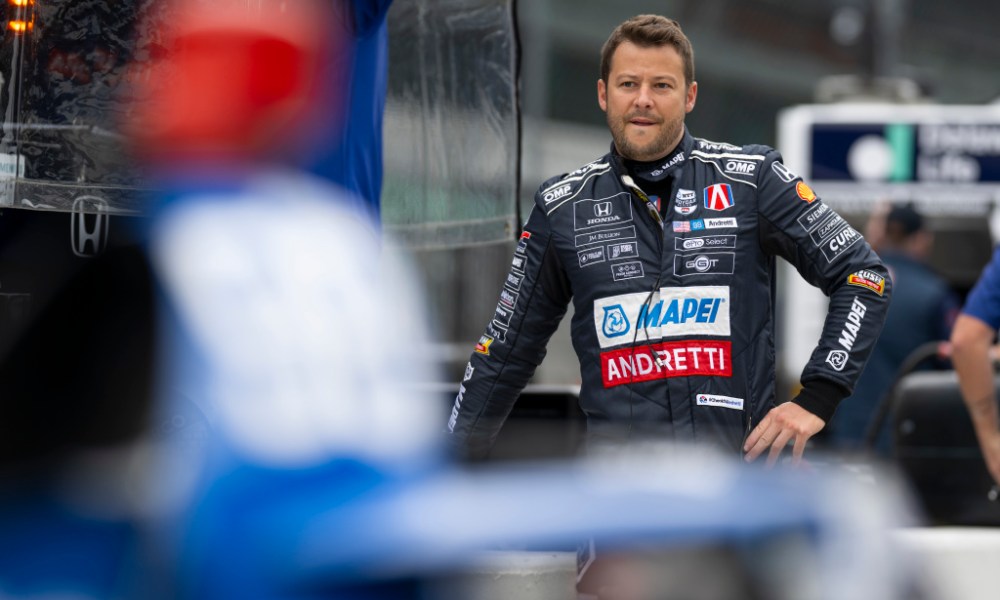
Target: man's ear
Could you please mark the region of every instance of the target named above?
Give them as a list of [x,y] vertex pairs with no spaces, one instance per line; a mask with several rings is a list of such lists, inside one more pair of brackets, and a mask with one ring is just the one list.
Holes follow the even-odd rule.
[[602,111],[607,112],[607,90],[606,85],[603,79],[598,79],[597,83],[598,101],[600,107]]
[[688,88],[686,95],[685,109],[686,113],[690,113],[694,109],[696,102],[698,85],[696,81],[691,83],[691,84]]

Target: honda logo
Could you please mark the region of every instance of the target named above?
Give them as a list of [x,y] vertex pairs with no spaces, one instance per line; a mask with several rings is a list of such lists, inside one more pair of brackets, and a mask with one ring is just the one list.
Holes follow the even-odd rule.
[[600,217],[607,217],[611,215],[612,209],[612,202],[600,202],[595,204],[594,208],[594,212],[595,216]]
[[107,245],[109,230],[109,205],[105,199],[94,196],[80,196],[73,203],[71,218],[71,246],[74,254],[79,257],[92,257],[101,253]]

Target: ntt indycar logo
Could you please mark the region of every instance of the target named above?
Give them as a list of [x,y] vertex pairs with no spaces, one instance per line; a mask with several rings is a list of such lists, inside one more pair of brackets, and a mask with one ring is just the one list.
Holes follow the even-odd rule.
[[651,295],[647,292],[620,295],[596,300],[594,306],[594,323],[600,348],[606,348],[673,337],[692,335],[730,336],[729,288],[725,286],[704,286],[700,287],[662,288]]
[[678,377],[699,376],[732,377],[731,354],[731,341],[687,340],[689,341],[667,342],[609,351],[601,354],[602,379],[605,388],[634,383]]

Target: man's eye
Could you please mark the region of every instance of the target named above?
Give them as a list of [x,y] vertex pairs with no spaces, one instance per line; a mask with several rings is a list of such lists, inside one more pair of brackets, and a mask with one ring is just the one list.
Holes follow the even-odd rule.
[[632,88],[630,87],[635,87],[636,83],[629,81],[628,81],[620,83],[621,87]]

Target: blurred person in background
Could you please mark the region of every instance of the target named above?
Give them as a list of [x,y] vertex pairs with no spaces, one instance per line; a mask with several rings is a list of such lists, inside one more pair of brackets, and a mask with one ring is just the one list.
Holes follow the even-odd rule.
[[[927,260],[933,247],[933,233],[927,229],[923,216],[910,204],[878,207],[873,211],[866,230],[866,237],[888,267],[894,286],[894,296],[887,315],[883,331],[851,396],[843,401],[830,424],[827,434],[832,445],[842,449],[861,449],[868,428],[876,414],[879,403],[890,390],[898,371],[912,352],[927,342],[948,341],[960,306],[958,297],[945,281],[929,267]],[[879,454],[887,456],[890,450],[889,419],[884,419],[874,448]]]
[[996,358],[994,343],[1000,324],[1000,249],[996,249],[991,260],[970,293],[957,319],[951,336],[952,352],[952,361],[959,378],[959,384],[963,399],[969,410],[973,425],[988,471],[996,483],[1000,485],[1000,421],[996,394],[994,362]]
[[[597,96],[613,138],[610,154],[542,184],[526,222],[493,317],[472,353],[448,425],[451,443],[463,454],[485,457],[518,396],[545,355],[545,345],[573,300],[575,312],[571,334],[583,376],[579,404],[587,415],[589,440],[616,443],[633,438],[667,439],[710,444],[751,461],[766,452],[771,465],[791,441],[793,461],[801,459],[808,440],[828,423],[840,401],[851,393],[880,332],[889,301],[890,285],[886,268],[857,231],[820,200],[806,184],[782,164],[780,154],[767,146],[718,143],[693,137],[685,126],[685,115],[694,109],[698,93],[692,46],[675,20],[645,14],[622,23],[603,46]],[[775,261],[779,256],[791,262],[804,278],[830,296],[830,309],[818,345],[801,376],[802,390],[791,402],[775,405],[774,315]]]
[[[167,440],[153,495],[161,502],[161,542],[171,596],[205,598],[291,597],[313,593],[328,580],[316,581],[304,574],[299,545],[307,522],[389,482],[414,476],[439,460],[437,424],[444,412],[437,398],[415,384],[434,380],[435,367],[428,351],[430,316],[406,259],[384,239],[371,215],[350,192],[305,172],[326,140],[316,138],[343,118],[344,98],[328,84],[328,65],[341,63],[342,40],[330,34],[330,2],[263,3],[252,10],[238,0],[175,0],[163,24],[163,56],[138,82],[128,134],[157,186],[147,237],[151,262],[162,289],[164,359],[160,410],[166,423],[195,404],[208,423],[196,444],[182,434]],[[325,547],[349,553],[358,541],[347,534],[324,539]],[[346,581],[361,574],[339,572]]]
[[333,181],[355,195],[378,217],[380,208],[383,168],[383,122],[388,76],[388,40],[387,15],[393,0],[336,0],[331,3],[336,35],[344,41],[344,49],[337,57],[330,57],[324,67],[326,74],[323,84],[341,90],[347,118],[338,123],[323,139],[308,166],[311,172]]

